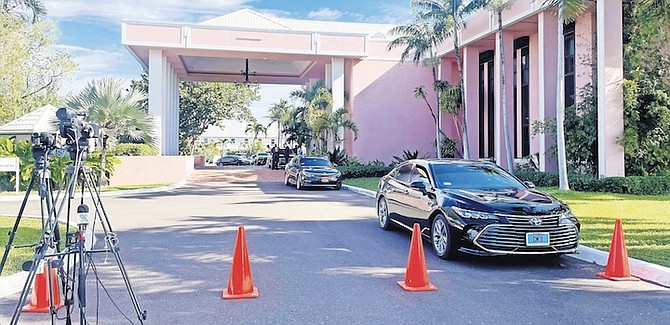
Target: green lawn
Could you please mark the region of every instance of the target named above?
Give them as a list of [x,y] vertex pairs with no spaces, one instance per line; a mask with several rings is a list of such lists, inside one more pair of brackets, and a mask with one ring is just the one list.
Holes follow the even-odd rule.
[[[627,248],[630,257],[670,267],[670,195],[660,196],[641,196],[617,194],[567,191],[560,191],[555,188],[541,188],[539,189],[551,194],[569,205],[582,224],[581,243],[587,246],[604,251],[609,251],[615,220],[621,219]],[[345,179],[344,184],[375,190],[378,183],[378,178],[362,178],[358,179]]]
[[[42,233],[42,225],[40,219],[28,218],[23,217],[21,221],[13,242],[14,246],[28,245],[37,243]],[[21,264],[26,261],[33,259],[35,247],[27,247],[25,248],[11,248],[7,262],[2,272],[2,277],[16,273],[21,270]],[[0,216],[0,246],[3,254],[9,238],[8,234],[16,221],[15,217]],[[65,238],[65,226],[61,225],[60,228],[61,237]],[[0,254],[0,259],[3,257]]]

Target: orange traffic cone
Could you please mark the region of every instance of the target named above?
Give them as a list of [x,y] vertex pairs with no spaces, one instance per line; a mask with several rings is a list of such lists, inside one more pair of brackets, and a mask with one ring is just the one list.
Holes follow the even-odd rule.
[[[50,303],[49,276],[47,266],[44,265],[43,270],[36,273],[33,288],[31,295],[29,304],[27,304],[22,308],[22,312],[37,313],[49,313],[51,305]],[[64,304],[61,298],[58,282],[56,269],[51,269],[51,275],[50,276],[52,285],[53,301],[54,311],[64,306]]]
[[410,248],[407,265],[406,273],[404,281],[398,281],[398,283],[405,291],[433,291],[438,289],[429,282],[425,261],[425,259],[419,224],[415,222],[413,229]]
[[625,245],[625,241],[620,219],[616,219],[615,226],[609,253],[608,261],[606,267],[605,272],[596,273],[597,276],[616,281],[636,281],[640,279],[632,277],[629,268],[627,249]]
[[227,290],[224,290],[222,298],[225,299],[255,298],[259,296],[258,289],[253,284],[250,267],[244,230],[244,227],[240,226],[238,229],[230,276]]

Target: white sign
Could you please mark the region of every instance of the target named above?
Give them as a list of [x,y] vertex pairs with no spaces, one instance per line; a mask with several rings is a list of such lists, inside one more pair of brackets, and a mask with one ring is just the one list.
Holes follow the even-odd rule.
[[20,177],[19,170],[19,158],[17,157],[0,157],[0,172],[14,172],[16,175],[15,179],[16,179],[16,191],[18,194],[19,190],[19,181]]

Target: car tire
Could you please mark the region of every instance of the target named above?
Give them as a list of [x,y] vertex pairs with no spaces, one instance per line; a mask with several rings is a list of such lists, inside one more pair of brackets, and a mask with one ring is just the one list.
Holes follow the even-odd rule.
[[341,182],[339,182],[335,185],[334,189],[336,190],[340,190],[342,186]]
[[285,174],[284,180],[284,184],[287,186],[290,186],[289,177],[288,179],[288,174]]
[[392,230],[392,224],[389,217],[388,210],[388,204],[385,197],[382,197],[378,200],[377,205],[377,213],[379,225],[382,229],[387,230]]
[[456,254],[457,248],[456,240],[452,235],[447,221],[443,214],[437,214],[433,220],[431,227],[431,242],[436,255],[442,259],[453,259]]
[[303,188],[301,176],[299,173],[296,177],[296,189],[298,190],[302,190]]
[[217,162],[216,165],[220,167],[223,166],[223,163]]

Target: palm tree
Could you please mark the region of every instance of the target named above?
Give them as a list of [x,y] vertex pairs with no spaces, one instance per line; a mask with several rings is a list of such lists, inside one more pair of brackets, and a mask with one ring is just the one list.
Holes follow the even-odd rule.
[[419,9],[422,7],[415,2],[412,2],[412,6],[415,11],[415,18],[410,24],[395,27],[388,32],[398,37],[391,41],[387,47],[389,51],[397,47],[404,46],[404,50],[401,54],[400,62],[403,63],[410,57],[415,64],[421,64],[431,68],[433,79],[433,87],[436,93],[437,109],[437,114],[434,113],[432,108],[426,98],[426,92],[423,86],[415,88],[414,93],[415,97],[423,99],[426,103],[435,123],[436,131],[436,141],[438,148],[436,155],[438,159],[442,158],[441,151],[439,147],[441,140],[440,87],[438,87],[439,77],[437,73],[437,68],[439,64],[439,57],[437,57],[437,48],[444,39],[446,27],[448,22],[444,20],[439,20],[432,19]]
[[[3,0],[1,9],[3,13],[17,12],[22,18],[26,20],[30,20],[34,23],[40,20],[46,16],[47,12],[46,8],[42,2],[38,0]],[[32,13],[32,19],[25,14],[21,12],[26,10]]]
[[253,139],[252,143],[255,143],[259,134],[264,133],[267,137],[267,128],[257,121],[255,120],[246,125],[245,134],[249,134],[249,133],[253,134]]
[[[292,118],[299,119],[293,122],[295,127],[300,127],[300,132],[307,132],[309,135],[304,139],[309,151],[317,145],[313,143],[314,138],[318,141],[326,137],[323,133],[328,129],[328,123],[324,122],[324,112],[332,108],[332,95],[329,89],[324,86],[321,80],[310,88],[305,86],[298,90],[291,92],[290,97],[295,100],[301,100],[302,106],[296,107]],[[318,148],[322,149],[321,144]]]
[[272,127],[270,126],[276,123],[278,128],[277,143],[281,143],[281,136],[283,128],[286,126],[290,117],[290,106],[288,102],[284,98],[280,98],[279,102],[274,104],[268,110],[269,116],[271,122],[267,125],[266,129]]
[[577,17],[587,9],[591,0],[545,0],[544,5],[552,9],[557,13],[558,19],[558,40],[557,81],[556,112],[558,164],[559,182],[559,189],[564,190],[569,190],[567,171],[567,163],[565,147],[565,132],[564,127],[565,107],[564,90],[565,86],[564,51],[564,23],[574,21]]
[[[485,4],[486,0],[475,0],[471,1],[457,0],[412,0],[416,5],[427,10],[426,15],[434,20],[444,31],[443,39],[452,35],[459,76],[459,88],[463,89],[464,80],[462,63],[459,44],[459,32],[463,25],[463,16],[472,12],[480,8]],[[462,131],[463,157],[469,160],[469,145],[467,125],[467,110],[465,104],[465,92],[461,91],[461,100],[460,107],[463,108]]]
[[333,143],[335,143],[345,140],[340,138],[338,132],[340,128],[349,130],[353,132],[354,136],[354,140],[356,140],[358,136],[359,130],[357,126],[354,122],[347,118],[347,116],[349,113],[347,109],[342,107],[333,112],[331,118],[330,130],[329,131],[332,137]]
[[[105,152],[108,147],[123,140],[146,143],[155,147],[155,139],[153,135],[152,118],[142,111],[140,104],[147,96],[135,90],[125,91],[124,80],[109,78],[104,78],[91,81],[78,95],[68,97],[65,104],[73,109],[87,113],[86,121],[99,125],[101,132],[101,166],[105,166]],[[104,179],[104,173],[101,168],[99,183]]]
[[514,166],[510,142],[510,138],[508,126],[508,115],[506,89],[505,59],[504,54],[503,35],[502,12],[509,9],[515,0],[488,0],[486,5],[488,10],[496,15],[498,24],[498,35],[499,47],[498,51],[500,55],[501,75],[501,91],[503,127],[503,131],[504,143],[506,155],[505,155],[508,168],[508,171],[513,172],[514,170]]

